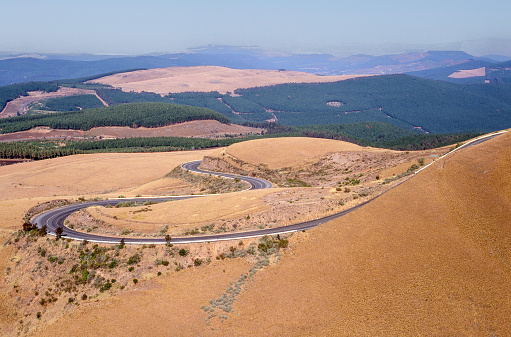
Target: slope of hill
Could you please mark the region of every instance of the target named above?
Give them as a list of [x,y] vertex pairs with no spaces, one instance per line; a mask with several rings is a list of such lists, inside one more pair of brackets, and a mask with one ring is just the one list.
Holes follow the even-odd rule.
[[217,92],[204,93],[190,92],[171,94],[163,97],[153,93],[135,93],[109,89],[98,90],[98,94],[109,104],[115,104],[138,101],[162,101],[206,107],[222,113],[236,123],[274,121],[287,125],[334,124],[375,121],[393,124],[401,128],[425,132],[436,133],[469,132],[480,131],[487,132],[511,126],[511,98],[509,86],[479,85],[460,85],[402,75],[364,77],[329,83],[291,83],[272,86],[236,90],[234,95],[223,95]]
[[237,90],[235,93],[262,106],[267,110],[272,112],[280,123],[290,125],[323,124],[334,124],[364,121],[378,121],[390,123],[403,128],[419,128],[430,133],[443,133],[467,131],[492,131],[511,126],[511,86],[493,86],[479,85],[467,86],[421,79],[405,75],[389,75],[366,77],[332,83],[310,84],[285,84],[272,87]]
[[177,123],[195,120],[216,120],[222,123],[229,123],[228,118],[214,111],[202,108],[164,103],[156,103],[135,103],[106,107],[52,114],[50,115],[36,115],[22,116],[3,119],[0,123],[0,133],[9,133],[28,130],[34,127],[41,126],[45,126],[57,129],[63,129],[88,130],[95,127],[112,126],[125,126],[136,127],[140,126],[149,127],[159,127]]
[[504,83],[508,84],[511,83],[511,61],[506,61],[501,63],[495,64],[487,68],[487,76],[488,80],[492,83]]
[[477,335],[508,335],[511,331],[507,318],[511,313],[509,288],[511,271],[510,246],[511,186],[506,178],[511,172],[511,167],[506,159],[511,155],[511,136],[507,134],[488,143],[464,150],[437,164],[357,212],[312,231],[306,243],[296,248],[289,258],[262,275],[257,284],[240,303],[240,308],[224,333],[234,332],[235,328],[262,334],[315,335],[452,335],[456,334]]
[[423,70],[408,72],[405,74],[418,77],[427,79],[438,80],[461,84],[476,83],[484,83],[485,78],[485,74],[479,76],[475,76],[467,78],[463,78],[449,77],[454,73],[465,70],[471,70],[491,66],[494,62],[486,60],[470,60],[470,61],[455,65],[451,66],[434,68],[432,69]]
[[239,260],[214,261],[211,265],[199,269],[191,268],[175,275],[170,283],[166,276],[146,282],[134,291],[115,298],[83,304],[72,315],[67,315],[36,332],[38,336],[78,335],[86,331],[91,334],[124,335],[139,331],[152,335],[165,335],[170,331],[179,335],[213,336],[238,335],[288,336],[409,335],[510,335],[511,329],[508,320],[511,314],[511,272],[510,247],[511,187],[507,178],[511,172],[508,159],[511,155],[511,137],[507,134],[484,143],[456,152],[371,203],[344,217],[303,233],[294,234],[290,248],[279,262],[260,270],[239,296],[227,318],[209,325],[204,322],[206,314],[199,306],[206,305],[251,266]]

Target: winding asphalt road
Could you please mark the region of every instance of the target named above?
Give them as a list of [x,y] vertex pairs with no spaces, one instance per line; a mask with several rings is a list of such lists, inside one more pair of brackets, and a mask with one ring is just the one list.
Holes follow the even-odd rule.
[[[42,213],[34,217],[31,222],[39,228],[45,225],[49,234],[54,235],[57,227],[63,227],[63,237],[78,240],[86,240],[92,242],[118,244],[122,238],[120,237],[97,235],[76,231],[64,226],[65,219],[73,212],[92,206],[105,206],[109,205],[114,206],[121,202],[133,202],[142,203],[147,201],[156,202],[168,202],[199,197],[208,197],[204,195],[193,195],[189,196],[180,196],[120,199],[113,199],[87,202],[65,206]],[[202,236],[176,237],[171,239],[171,243],[176,244],[211,242],[216,241],[242,239],[267,235],[272,235],[281,234],[305,230],[312,228],[345,215],[380,197],[378,196],[370,200],[364,202],[344,211],[324,217],[309,221],[281,227],[258,230]],[[232,179],[237,178],[250,184],[250,189],[264,189],[269,188],[273,185],[265,180],[257,178],[225,173],[212,172],[201,170],[198,167],[202,161],[194,161],[182,164],[182,168],[197,173],[214,175]],[[166,244],[165,238],[140,238],[124,237],[125,244]],[[462,146],[448,153],[439,159],[457,150],[481,143],[499,135],[500,133],[481,137]]]

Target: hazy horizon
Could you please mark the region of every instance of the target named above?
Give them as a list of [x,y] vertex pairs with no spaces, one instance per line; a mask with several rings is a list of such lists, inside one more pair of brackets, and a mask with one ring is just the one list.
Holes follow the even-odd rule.
[[500,0],[480,5],[480,2],[454,0],[449,2],[436,0],[420,3],[393,0],[385,2],[369,1],[317,1],[313,2],[284,0],[277,3],[265,0],[254,3],[243,3],[225,0],[213,2],[200,0],[189,3],[157,0],[146,2],[112,0],[107,2],[95,0],[80,3],[57,0],[40,1],[27,0],[2,4],[3,12],[16,15],[5,15],[0,25],[0,50],[17,53],[76,53],[138,55],[159,52],[181,52],[200,45],[246,45],[257,46],[266,51],[301,53],[329,53],[340,57],[358,53],[381,54],[397,53],[423,49],[429,46],[444,49],[462,50],[474,54],[495,54],[511,55],[511,21],[507,19],[511,9],[511,3]]

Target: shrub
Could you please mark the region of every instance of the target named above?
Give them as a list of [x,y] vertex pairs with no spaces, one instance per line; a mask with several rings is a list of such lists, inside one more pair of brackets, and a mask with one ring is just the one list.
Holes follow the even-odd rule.
[[127,235],[131,233],[133,231],[129,230],[131,229],[125,228],[121,231],[121,235]]
[[282,239],[279,240],[278,245],[279,248],[287,248],[289,243],[287,239],[282,238]]
[[134,254],[134,255],[128,258],[127,264],[136,264],[140,262],[141,258],[142,257],[138,254]]
[[189,254],[189,250],[188,250],[184,248],[183,248],[179,250],[178,253],[180,256],[184,257],[188,255]]
[[194,261],[194,265],[196,266],[200,266],[202,263],[203,262],[202,259],[195,259]]
[[134,284],[137,284],[138,283],[138,279],[134,278],[133,281]]
[[167,266],[169,265],[169,261],[167,260],[157,260],[156,263],[156,265],[160,265]]

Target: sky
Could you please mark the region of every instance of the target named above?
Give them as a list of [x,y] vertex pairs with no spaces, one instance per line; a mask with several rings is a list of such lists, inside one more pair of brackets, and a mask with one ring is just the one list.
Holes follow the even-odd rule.
[[306,1],[298,0],[263,0],[251,1],[209,0],[167,1],[95,0],[0,0],[0,8],[3,15],[0,24],[0,51],[32,53],[144,54],[154,52],[179,52],[191,47],[212,44],[244,46],[258,46],[266,50],[312,53],[330,51],[340,53],[361,46],[385,46],[390,50],[405,45],[434,45],[484,39],[511,39],[511,1],[507,0],[448,0],[408,1],[394,0],[379,1],[325,0]]

